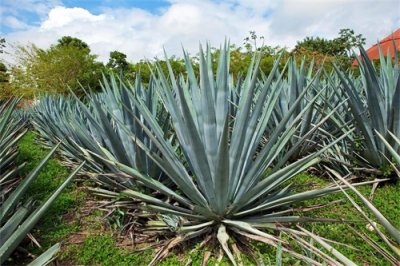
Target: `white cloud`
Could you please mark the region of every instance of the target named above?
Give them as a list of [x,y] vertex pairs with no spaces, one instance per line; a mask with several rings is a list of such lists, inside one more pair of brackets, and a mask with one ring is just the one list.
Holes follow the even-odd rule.
[[95,23],[104,20],[105,16],[103,15],[93,15],[85,9],[81,8],[67,8],[60,6],[58,6],[50,10],[48,17],[42,24],[40,28],[43,30],[55,30],[59,28],[65,27],[72,24],[80,24],[84,25],[87,23]]
[[88,43],[94,53],[99,54],[101,60],[106,61],[111,50],[118,50],[127,54],[129,59],[134,61],[144,58],[160,57],[164,46],[170,55],[174,54],[181,55],[181,44],[192,53],[196,53],[199,42],[210,41],[212,45],[217,46],[227,37],[233,43],[241,45],[250,30],[255,30],[259,36],[264,36],[266,44],[293,47],[297,41],[307,36],[319,36],[329,38],[336,37],[340,28],[351,28],[365,36],[369,45],[379,39],[383,38],[400,25],[400,3],[396,0],[384,0],[380,1],[366,0],[311,0],[280,0],[276,1],[238,0],[215,1],[209,0],[171,0],[170,5],[153,14],[140,8],[122,9],[102,9],[101,14],[95,15],[82,8],[68,8],[61,6],[53,6],[59,1],[53,0],[40,8],[41,12],[51,5],[39,26],[35,26],[9,34],[5,37],[9,41],[25,43],[30,41],[44,48],[48,47],[62,36],[67,35],[78,37]]

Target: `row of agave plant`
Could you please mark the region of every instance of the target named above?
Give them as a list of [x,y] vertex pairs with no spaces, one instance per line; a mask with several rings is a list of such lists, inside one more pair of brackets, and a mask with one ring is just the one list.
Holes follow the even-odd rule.
[[[12,253],[44,214],[52,203],[77,173],[83,165],[83,163],[72,172],[71,174],[55,192],[44,202],[39,207],[32,198],[27,198],[26,193],[31,185],[38,177],[43,168],[54,153],[58,147],[58,144],[54,146],[47,156],[25,177],[21,177],[20,171],[26,164],[17,164],[16,159],[18,152],[17,143],[27,131],[26,123],[21,119],[13,115],[16,109],[18,99],[11,99],[11,100],[0,102],[0,206],[0,264],[3,265],[8,263],[15,264],[15,261],[8,261]],[[60,248],[60,243],[53,246],[32,262],[31,265],[47,265]]]
[[[86,160],[85,171],[102,186],[93,190],[98,194],[120,200],[134,199],[143,203],[137,207],[145,213],[153,213],[146,227],[171,236],[157,254],[152,263],[166,256],[169,250],[183,241],[202,236],[215,236],[232,263],[237,264],[229,243],[229,238],[256,240],[275,246],[299,259],[318,266],[323,261],[333,265],[341,263],[353,265],[351,261],[337,251],[325,240],[301,227],[294,228],[283,225],[324,219],[313,219],[293,214],[291,205],[356,186],[378,182],[369,180],[351,184],[342,176],[360,170],[379,173],[392,166],[391,158],[399,159],[400,146],[396,139],[400,134],[400,83],[398,57],[393,65],[391,59],[381,58],[380,69],[376,68],[361,49],[360,74],[357,78],[337,68],[335,73],[325,73],[323,68],[316,70],[302,62],[299,67],[292,58],[281,69],[279,57],[268,75],[259,70],[260,55],[256,53],[244,77],[231,77],[229,70],[229,49],[227,44],[221,51],[215,74],[210,47],[199,53],[199,74],[195,72],[191,58],[184,52],[187,73],[176,76],[169,64],[167,74],[156,64],[151,82],[145,87],[138,76],[134,84],[125,83],[114,76],[103,80],[103,92],[96,94],[88,92],[85,98],[58,96],[43,96],[40,103],[30,111],[31,121],[46,145],[51,146],[62,141],[60,149],[66,161],[73,164]],[[337,181],[328,187],[300,192],[293,191],[290,179],[313,166],[325,169]],[[378,220],[382,222],[393,240],[384,237],[395,255],[387,255],[394,263],[400,254],[396,245],[400,244],[399,232],[376,209]],[[315,257],[306,256],[298,252],[277,236],[276,231],[285,233],[306,251],[314,253]],[[304,237],[311,237],[330,252],[335,259],[306,242]]]

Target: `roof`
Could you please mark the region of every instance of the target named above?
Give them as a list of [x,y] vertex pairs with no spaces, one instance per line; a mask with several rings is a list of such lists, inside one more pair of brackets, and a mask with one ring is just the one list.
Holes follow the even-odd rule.
[[[385,57],[386,56],[387,56],[389,51],[392,58],[394,55],[394,48],[395,46],[397,51],[400,51],[400,28],[399,28],[391,34],[386,37],[379,42],[368,49],[366,51],[367,54],[370,59],[374,60],[379,59],[379,46],[380,46]],[[354,65],[358,65],[357,61],[355,60],[354,59],[353,64]],[[394,42],[395,45],[393,45],[393,40]]]

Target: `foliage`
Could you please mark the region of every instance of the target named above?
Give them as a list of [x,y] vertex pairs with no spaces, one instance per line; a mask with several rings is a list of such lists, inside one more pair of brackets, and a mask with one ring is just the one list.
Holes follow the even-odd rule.
[[400,260],[400,248],[398,247],[400,244],[400,230],[395,227],[380,211],[353,186],[336,172],[334,170],[328,169],[331,174],[341,182],[342,182],[352,190],[361,200],[364,206],[372,213],[374,217],[385,230],[388,234],[387,237],[373,220],[369,218],[367,214],[355,201],[347,192],[343,190],[343,192],[350,201],[354,206],[368,222],[369,224],[376,233],[383,241],[386,247],[389,247],[393,255],[386,251],[386,248],[381,246],[366,235],[360,237],[363,238],[390,262],[394,265]]
[[398,166],[400,166],[400,152],[396,152],[396,146],[400,146],[400,137],[395,137],[397,136],[390,132],[389,131],[387,137],[393,139],[393,141],[391,145],[379,132],[376,132],[376,133],[381,139],[388,150],[389,152],[397,163]]
[[0,54],[3,53],[4,53],[4,49],[6,46],[6,42],[5,38],[1,37],[0,38]]
[[7,99],[11,97],[12,95],[10,83],[10,74],[7,67],[4,63],[0,61],[0,99]]
[[[179,145],[179,150],[169,142],[162,124],[154,119],[145,103],[139,98],[133,100],[134,105],[138,110],[144,121],[139,123],[153,143],[159,149],[160,155],[150,150],[136,137],[135,132],[123,125],[126,131],[179,189],[159,182],[156,177],[149,176],[115,159],[111,160],[100,155],[106,163],[112,164],[121,171],[139,181],[142,186],[151,191],[158,191],[169,201],[138,189],[127,189],[121,194],[147,203],[142,207],[147,210],[164,214],[156,229],[176,232],[177,236],[168,243],[163,250],[158,253],[153,262],[165,256],[168,250],[180,242],[208,233],[214,233],[228,257],[235,263],[229,245],[230,236],[244,236],[277,246],[281,241],[265,230],[285,230],[275,225],[290,222],[305,221],[304,217],[289,215],[288,205],[340,190],[337,186],[295,193],[285,183],[298,173],[319,162],[321,154],[329,148],[333,143],[290,164],[275,160],[285,149],[286,145],[298,127],[303,115],[318,98],[314,96],[294,120],[289,120],[308,90],[301,93],[273,131],[268,135],[266,143],[262,143],[264,133],[270,120],[279,95],[285,83],[280,81],[283,77],[283,73],[278,73],[279,61],[276,61],[273,69],[267,78],[260,80],[258,76],[260,58],[258,56],[253,59],[245,78],[234,84],[229,74],[229,50],[226,45],[221,53],[215,76],[213,72],[211,49],[207,48],[206,55],[200,50],[199,66],[200,70],[200,84],[196,77],[189,56],[185,53],[185,59],[188,78],[176,78],[169,64],[169,81],[158,64],[154,78],[155,88],[171,118]],[[300,259],[313,262],[310,258],[305,257],[285,247],[285,251]],[[335,256],[342,261],[349,261],[334,250]],[[290,233],[298,237],[303,234],[291,229]],[[265,177],[263,172],[272,167],[272,171]],[[290,155],[295,149],[284,151]]]
[[314,59],[317,65],[317,66],[321,66],[324,61],[328,65],[334,62],[338,63],[345,68],[349,68],[353,58],[351,57],[352,49],[361,46],[365,44],[365,38],[360,34],[355,34],[354,30],[348,29],[341,29],[338,34],[339,36],[330,40],[328,39],[317,37],[307,37],[303,40],[298,42],[297,43],[293,51],[293,53],[299,57],[304,56],[310,59]]
[[[381,245],[386,245],[383,241],[379,239],[375,232],[369,229],[369,224],[353,205],[342,193],[328,195],[322,199],[314,199],[305,203],[309,205],[323,206],[325,204],[329,204],[329,206],[312,210],[307,214],[311,217],[324,217],[330,219],[342,219],[345,223],[312,223],[303,225],[308,229],[325,238],[339,241],[334,246],[341,252],[359,265],[392,265],[382,256],[364,239],[359,234],[365,235],[372,239]],[[399,211],[395,206],[400,205],[400,186],[394,186],[391,184],[379,185],[372,202],[396,228],[400,226]],[[304,174],[300,174],[294,180],[294,185],[299,191],[312,187],[316,188],[325,186],[329,181],[320,177]],[[367,198],[371,192],[371,186],[364,186],[357,189]],[[360,206],[362,202],[354,192],[345,190]],[[368,216],[373,217],[373,214],[366,209]]]
[[338,56],[342,56],[347,55],[351,53],[351,49],[361,46],[365,44],[365,38],[361,34],[355,35],[354,30],[348,29],[340,29],[338,37],[331,40],[326,39],[318,37],[307,37],[303,40],[297,43],[294,49],[296,51],[303,49],[318,52],[325,55]]
[[111,52],[110,53],[109,60],[106,66],[111,69],[116,73],[121,72],[119,71],[125,72],[127,69],[129,65],[129,64],[126,59],[127,58],[126,54],[122,53],[118,51],[113,51]]
[[[50,146],[60,139],[64,139],[63,150],[65,156],[76,161],[87,159],[92,170],[101,173],[105,171],[115,174],[100,174],[97,179],[106,189],[95,189],[97,194],[115,199],[116,206],[141,201],[142,214],[158,216],[159,220],[148,222],[148,229],[160,231],[167,236],[175,235],[156,255],[152,263],[166,256],[171,248],[183,241],[207,234],[215,236],[230,260],[236,263],[231,251],[232,243],[243,236],[263,241],[277,248],[281,247],[294,257],[313,263],[326,259],[326,255],[308,257],[288,245],[293,243],[311,252],[316,250],[304,244],[300,237],[306,236],[316,242],[316,248],[326,247],[340,262],[351,263],[337,248],[304,228],[296,229],[277,226],[291,223],[326,220],[305,218],[302,212],[308,205],[303,205],[295,215],[290,208],[300,202],[341,190],[339,184],[299,192],[292,188],[290,182],[296,174],[318,163],[326,156],[338,167],[350,173],[354,165],[376,169],[384,164],[390,166],[385,157],[396,156],[399,147],[391,137],[398,135],[396,127],[399,117],[396,106],[399,97],[398,66],[383,58],[379,69],[370,64],[364,54],[359,77],[338,69],[334,73],[316,68],[305,60],[298,66],[294,58],[284,64],[272,57],[279,51],[255,44],[258,55],[254,56],[251,46],[246,51],[233,47],[202,51],[194,58],[185,53],[184,59],[161,60],[132,64],[127,62],[124,54],[114,51],[107,66],[120,73],[120,80],[114,77],[103,81],[103,92],[99,94],[89,92],[85,99],[58,97],[44,97],[33,113],[35,125]],[[351,31],[344,31],[342,43],[354,45],[358,40]],[[286,232],[290,240],[276,238],[276,231]],[[139,66],[140,71],[132,71],[130,78],[121,71],[129,72]],[[349,58],[342,45],[342,53],[336,56]],[[159,114],[168,111],[170,119]],[[248,41],[258,37],[254,33]],[[374,157],[380,157],[381,161],[374,161]],[[391,136],[387,130],[394,132]]]
[[8,83],[9,81],[9,74],[7,72],[7,68],[5,64],[0,62],[0,82],[3,86],[3,83]]
[[[41,220],[40,224],[36,226],[32,234],[36,236],[43,247],[49,247],[54,243],[62,240],[67,235],[77,230],[77,226],[73,224],[68,224],[65,220],[64,216],[67,212],[76,210],[81,204],[86,196],[85,192],[82,192],[77,185],[71,184],[64,190],[54,202]],[[69,172],[66,166],[64,166],[55,158],[51,158],[36,179],[31,185],[26,197],[31,197],[39,203],[45,201],[48,194],[58,188],[67,177]],[[17,159],[17,163],[27,162],[25,167],[21,171],[21,175],[25,176],[40,162],[41,158],[46,157],[47,151],[42,145],[38,143],[38,135],[29,130],[19,142],[19,153]]]
[[13,116],[18,100],[16,99],[9,99],[9,100],[0,102],[0,176],[1,202],[3,202],[5,198],[15,186],[18,180],[18,172],[24,166],[22,165],[18,166],[15,161],[18,151],[17,143],[23,136],[26,132],[25,125],[21,119],[18,119]]
[[68,94],[70,90],[78,94],[82,94],[81,85],[92,88],[94,90],[99,90],[99,81],[103,67],[102,63],[95,61],[97,56],[91,54],[85,43],[79,43],[77,39],[65,39],[61,38],[58,44],[52,46],[46,50],[40,49],[34,45],[20,46],[17,47],[15,53],[17,63],[11,67],[12,83],[14,94],[26,97],[31,97],[40,93],[57,93]]
[[117,247],[114,239],[110,235],[106,234],[104,235],[92,235],[87,237],[84,242],[82,246],[78,246],[69,250],[69,256],[74,256],[77,263],[85,265],[128,265],[144,265],[149,263],[151,257],[149,251],[145,252],[141,252],[135,253],[130,252]]
[[390,56],[386,60],[381,52],[380,65],[379,70],[374,66],[363,48],[360,48],[362,59],[359,65],[361,76],[360,78],[355,78],[341,70],[335,65],[336,71],[341,82],[341,86],[348,100],[348,106],[352,116],[353,124],[356,129],[356,134],[361,137],[361,150],[359,158],[355,158],[360,166],[380,170],[390,163],[385,159],[390,157],[390,153],[375,131],[381,135],[392,145],[396,152],[399,152],[399,147],[394,144],[394,140],[388,136],[388,131],[392,132],[395,136],[400,136],[400,84],[399,65],[397,57],[393,66]]
[[[389,265],[385,258],[379,255],[366,241],[359,237],[357,233],[365,234],[376,241],[381,242],[374,233],[366,228],[366,223],[349,201],[345,200],[342,193],[335,193],[294,206],[299,208],[304,204],[310,206],[321,206],[308,211],[308,217],[322,217],[334,219],[343,219],[350,222],[328,223],[308,223],[303,226],[328,239],[340,240],[341,244],[335,244],[335,248],[360,265]],[[147,265],[154,254],[158,250],[151,250],[144,252],[136,252],[125,248],[115,239],[119,232],[110,231],[103,229],[100,233],[98,227],[92,228],[81,226],[80,230],[90,235],[81,243],[66,243],[61,252],[61,264],[110,265],[104,262],[115,261],[132,261],[131,265],[142,265],[138,261],[142,261],[143,265]],[[397,207],[400,203],[400,186],[385,184],[376,191],[373,203],[389,220],[393,221],[395,226],[400,226],[399,211]],[[205,253],[211,251],[209,246],[201,246],[197,238],[188,245],[195,245],[193,251],[180,246],[173,250],[167,258],[159,263],[159,265],[187,265],[189,258],[192,265],[201,265]],[[298,192],[313,188],[323,187],[330,183],[326,179],[305,173],[302,173],[293,178],[293,185]],[[260,243],[252,243],[251,247],[264,263],[266,265],[275,265],[276,249],[268,245]],[[224,258],[218,264],[218,252],[212,253],[206,265],[231,265],[228,259]],[[304,265],[296,259],[283,254],[283,265]],[[371,185],[358,188],[363,195],[370,195]],[[242,254],[243,265],[253,265],[251,259]],[[349,193],[358,203],[362,204],[354,193]],[[107,253],[109,257],[102,261],[103,253]],[[141,244],[135,248],[142,248]],[[356,229],[351,230],[349,225]],[[329,205],[322,208],[325,204]]]
[[[136,98],[141,98],[151,111],[153,118],[165,123],[165,127],[168,128],[168,118],[165,113],[161,112],[159,99],[154,92],[154,86],[151,82],[148,87],[143,87],[138,78],[134,86],[126,84],[110,75],[110,80],[104,79],[102,84],[103,90],[101,94],[92,93],[87,95],[85,103],[76,98],[68,98],[60,96],[52,96],[42,97],[40,103],[32,109],[32,122],[35,128],[40,132],[49,147],[63,139],[62,150],[65,157],[79,162],[85,158],[88,162],[88,170],[93,173],[110,172],[118,173],[114,166],[104,162],[95,156],[91,156],[90,153],[100,154],[107,158],[116,159],[142,172],[160,177],[161,171],[136,144],[137,140],[130,137],[116,120],[121,120],[131,130],[135,132],[135,136],[151,150],[157,154],[157,149],[132,115],[139,115],[132,102]],[[121,183],[123,179],[128,184],[133,185],[132,181],[125,178],[115,177]],[[108,177],[104,176],[107,184]]]
[[81,40],[77,38],[69,36],[62,36],[57,42],[56,47],[75,47],[81,50],[86,50],[89,52],[90,52],[90,48],[89,48],[88,44]]

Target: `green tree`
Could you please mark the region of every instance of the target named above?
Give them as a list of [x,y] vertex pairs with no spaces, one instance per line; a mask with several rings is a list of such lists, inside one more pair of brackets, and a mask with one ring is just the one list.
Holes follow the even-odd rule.
[[334,62],[338,63],[344,67],[350,67],[351,63],[353,59],[352,54],[352,49],[365,44],[365,38],[360,34],[355,34],[354,30],[348,29],[341,29],[339,32],[338,37],[332,39],[328,39],[317,37],[307,37],[303,40],[298,42],[297,43],[292,53],[297,56],[315,60],[317,66],[321,65],[323,62],[328,63],[324,65],[331,65],[330,63]]
[[123,53],[118,51],[111,51],[110,54],[109,60],[106,66],[115,72],[121,72],[119,71],[125,72],[127,69],[129,65],[126,54]]
[[10,90],[10,85],[9,80],[10,76],[8,72],[8,70],[5,64],[1,62],[0,63],[0,99],[7,98],[11,96],[12,96],[12,94]]
[[75,47],[81,49],[87,49],[89,53],[90,51],[90,49],[87,43],[77,38],[69,36],[62,36],[57,42],[56,47],[63,47],[70,46]]
[[9,81],[9,74],[8,74],[6,65],[4,63],[0,62],[0,83],[4,83],[4,82],[8,83]]
[[85,89],[100,90],[99,80],[104,67],[102,63],[96,61],[97,56],[90,53],[89,47],[83,42],[75,38],[69,37],[62,37],[57,43],[46,50],[42,50],[34,45],[22,46],[17,47],[16,54],[17,64],[11,68],[11,73],[13,77],[12,84],[16,94],[31,97],[38,93],[59,93],[68,94],[70,89],[78,94],[82,93],[81,84]]
[[340,29],[338,37],[330,40],[328,39],[317,37],[307,37],[303,40],[298,42],[297,43],[294,50],[297,51],[303,49],[321,53],[322,54],[334,56],[341,56],[350,55],[351,49],[365,44],[365,38],[360,34],[356,35],[354,30],[348,29]]
[[339,32],[339,37],[334,39],[335,40],[341,45],[342,49],[347,51],[347,54],[350,54],[352,49],[361,46],[365,45],[365,41],[366,39],[361,35],[363,34],[355,34],[354,30],[350,29],[341,29]]
[[6,45],[5,46],[6,42],[5,38],[1,37],[0,38],[0,54],[4,52],[4,49]]
[[[158,59],[153,60],[141,60],[138,62],[133,64],[129,67],[129,71],[135,76],[140,74],[143,83],[148,84],[151,78],[151,71],[155,69],[157,63],[167,76],[169,75],[167,64],[165,59],[162,60]],[[177,57],[173,56],[169,58],[169,62],[172,68],[175,75],[183,74],[187,72],[186,71],[184,60]]]
[[[2,59],[0,59],[0,99],[9,97],[12,95],[10,91],[10,82],[9,84],[10,79],[10,75],[8,69],[6,65]],[[1,37],[0,38],[0,54],[4,53],[4,49],[6,46],[6,42],[5,38]]]

